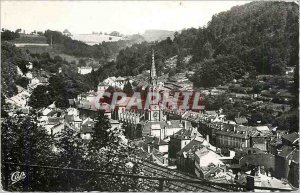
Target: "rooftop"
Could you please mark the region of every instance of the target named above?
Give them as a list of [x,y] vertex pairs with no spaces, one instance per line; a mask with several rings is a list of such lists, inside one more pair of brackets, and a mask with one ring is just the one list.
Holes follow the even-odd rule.
[[184,152],[187,152],[194,149],[195,151],[198,147],[198,150],[201,146],[206,145],[208,144],[205,144],[205,140],[202,138],[195,138],[178,152],[177,151],[177,155],[183,155]]
[[295,144],[299,139],[299,134],[295,132],[293,133],[287,134],[282,136],[282,138],[289,141],[293,144]]

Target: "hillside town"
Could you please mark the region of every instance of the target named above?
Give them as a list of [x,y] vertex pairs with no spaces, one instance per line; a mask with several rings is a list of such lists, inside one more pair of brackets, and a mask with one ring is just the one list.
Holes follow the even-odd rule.
[[[264,192],[299,192],[299,6],[296,2],[266,1],[242,2],[206,2],[196,1],[174,2],[140,2],[83,2],[79,1],[69,2],[34,2],[23,3],[6,1],[0,4],[4,11],[1,15],[5,24],[1,27],[1,190],[12,192],[50,191],[57,192]],[[58,11],[50,14],[46,5]],[[24,18],[16,17],[18,10],[24,14]]]
[[[278,130],[276,126],[262,124],[259,119],[255,125],[248,123],[248,118],[243,116],[232,119],[228,119],[221,108],[217,110],[209,110],[203,105],[196,111],[188,109],[175,109],[171,106],[162,106],[160,101],[151,105],[148,111],[132,108],[126,108],[132,97],[126,97],[125,102],[116,105],[115,109],[105,108],[104,113],[109,119],[112,129],[123,130],[118,137],[126,143],[130,143],[140,150],[139,154],[146,160],[150,162],[172,170],[179,171],[191,175],[196,179],[203,179],[213,182],[243,185],[252,183],[253,187],[265,187],[290,190],[299,187],[299,134],[295,132],[290,133],[286,131]],[[65,109],[57,108],[54,103],[45,108],[36,109],[38,127],[45,128],[49,136],[55,136],[65,128],[70,128],[77,133],[77,137],[83,139],[86,144],[92,139],[99,110],[94,104],[97,100],[103,105],[110,106],[104,100],[104,92],[111,88],[123,90],[125,84],[132,84],[137,77],[109,77],[102,82],[99,82],[97,91],[90,91],[86,93],[82,93],[73,99],[68,99],[69,107]],[[201,94],[212,96],[227,94],[231,103],[239,102],[252,108],[271,108],[273,113],[283,112],[291,108],[288,104],[271,103],[272,99],[267,90],[256,94],[247,94],[247,89],[253,89],[244,87],[239,84],[248,78],[244,77],[238,80],[234,80],[228,85],[223,85],[205,90],[201,90]],[[32,108],[28,106],[28,99],[34,88],[39,85],[47,84],[47,77],[52,76],[41,73],[36,75],[30,75],[30,82],[27,88],[18,87],[18,94],[6,100],[9,116],[14,117],[26,116],[32,114]],[[145,90],[171,93],[175,91],[190,91],[192,86],[185,76],[178,74],[177,82],[167,82],[167,78],[157,76],[153,51],[151,67],[148,74],[148,81],[142,85]],[[292,84],[291,75],[294,69],[288,68],[285,76],[279,77]],[[282,91],[278,91],[279,100],[288,101],[293,97]],[[270,81],[271,77],[258,75],[257,79],[263,82]],[[231,92],[232,88],[243,92]],[[29,62],[27,68],[32,69]],[[24,76],[29,76],[30,71]]]

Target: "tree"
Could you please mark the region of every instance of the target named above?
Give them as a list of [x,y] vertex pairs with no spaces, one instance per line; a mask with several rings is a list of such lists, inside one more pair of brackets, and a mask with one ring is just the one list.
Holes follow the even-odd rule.
[[[44,129],[37,126],[36,122],[31,120],[36,118],[32,115],[29,117],[22,117],[6,118],[1,124],[1,151],[2,165],[3,167],[3,162],[8,162],[26,164],[30,164],[51,165],[55,163],[54,154],[52,150],[54,142]],[[26,177],[24,183],[18,183],[9,186],[7,191],[47,191],[51,186],[55,184],[58,180],[52,173],[46,170],[40,170],[29,168],[24,167],[20,170],[25,172]],[[15,166],[11,166],[7,168],[2,167],[2,179],[4,180],[4,177],[10,177],[12,171],[13,172],[21,169]]]
[[79,59],[78,66],[81,67],[86,66],[86,61],[83,59]]
[[10,41],[20,37],[19,33],[14,32],[7,30],[3,30],[5,31],[1,32],[1,41]]
[[184,59],[184,58],[181,51],[179,51],[179,53],[177,57],[176,68],[176,72],[178,73],[184,71],[185,67],[183,59]]
[[8,117],[8,113],[6,111],[6,107],[5,98],[2,92],[1,94],[1,117],[3,118]]
[[8,97],[12,97],[13,95],[17,94],[17,90],[15,82],[18,77],[17,68],[18,63],[24,60],[25,58],[24,54],[22,53],[20,49],[6,42],[1,42],[1,93]]
[[49,87],[47,86],[42,85],[38,85],[33,91],[29,99],[29,106],[33,107],[34,108],[39,108],[46,107],[53,103],[54,101],[54,96],[51,94],[53,93]]
[[201,67],[191,78],[191,79],[195,85],[195,86],[202,87],[211,87],[221,85],[234,79],[238,79],[242,77],[245,73],[245,66],[243,62],[236,57],[231,55],[229,56],[218,56],[214,59],[206,60],[201,63]]
[[125,94],[129,97],[132,96],[134,92],[131,84],[128,79],[125,84],[123,89],[124,93],[127,93]]
[[[58,139],[56,143],[57,159],[57,166],[67,168],[85,168],[85,158],[84,160],[85,150],[83,145],[83,141],[78,135],[78,131],[69,124],[65,124],[61,132],[57,133],[55,137]],[[81,191],[80,187],[84,184],[82,176],[72,172],[62,173],[65,176],[61,180],[61,182],[57,184],[61,190],[65,189],[71,191]]]
[[176,73],[176,69],[174,68],[173,68],[169,70],[168,78],[169,76],[169,78],[173,77]]
[[297,108],[284,113],[280,116],[275,119],[274,125],[278,126],[278,129],[282,130],[286,130],[290,132],[299,132],[299,113]]
[[16,80],[16,84],[26,89],[29,83],[29,79],[25,77],[21,77]]
[[109,142],[109,136],[108,131],[111,127],[108,117],[101,111],[100,110],[95,124],[94,130],[93,128],[94,132],[92,135],[92,139],[89,144],[89,148],[91,152],[101,149],[101,148],[106,146]]

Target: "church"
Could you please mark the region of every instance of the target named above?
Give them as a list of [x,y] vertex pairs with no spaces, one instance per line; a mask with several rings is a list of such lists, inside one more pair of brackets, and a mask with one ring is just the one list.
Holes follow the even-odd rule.
[[[155,136],[163,139],[169,136],[183,128],[182,123],[178,120],[173,120],[167,121],[166,115],[163,111],[162,106],[158,102],[149,104],[149,109],[144,110],[140,109],[131,110],[125,109],[131,97],[127,97],[125,104],[118,105],[117,109],[116,118],[121,122],[125,124],[125,132],[128,138],[133,139],[140,138],[146,136]],[[148,83],[148,92],[159,92],[161,88],[158,84],[158,79],[155,65],[154,50],[152,53],[152,62],[150,71],[150,75]]]

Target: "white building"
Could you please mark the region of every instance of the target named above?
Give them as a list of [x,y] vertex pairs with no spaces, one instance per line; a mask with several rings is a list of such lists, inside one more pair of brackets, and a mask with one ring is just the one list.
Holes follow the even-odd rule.
[[84,75],[84,74],[88,74],[91,73],[93,68],[91,67],[78,67],[78,73]]

